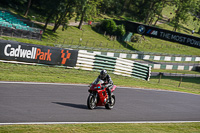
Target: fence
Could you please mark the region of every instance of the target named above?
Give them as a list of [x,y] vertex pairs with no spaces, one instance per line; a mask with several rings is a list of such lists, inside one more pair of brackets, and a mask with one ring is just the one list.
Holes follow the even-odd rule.
[[105,69],[117,75],[127,76],[149,81],[149,79],[151,75],[151,66],[146,65],[132,61],[124,59],[102,55],[98,55],[93,53],[89,53],[84,51],[79,50],[79,52],[76,67],[75,67],[76,69],[91,70],[89,71]]
[[156,72],[152,72],[151,75],[151,83],[157,84],[161,84],[166,86],[175,87],[187,88],[188,89],[192,91],[190,92],[197,90],[199,93],[198,89],[199,91],[200,87],[199,85],[200,75],[198,74],[188,74],[172,73],[168,73]]
[[175,77],[187,77],[200,78],[200,74],[187,74],[183,73],[185,74],[179,73],[169,73],[163,72],[165,73],[159,72],[153,72],[152,71],[151,76],[158,76],[163,75],[161,76]]

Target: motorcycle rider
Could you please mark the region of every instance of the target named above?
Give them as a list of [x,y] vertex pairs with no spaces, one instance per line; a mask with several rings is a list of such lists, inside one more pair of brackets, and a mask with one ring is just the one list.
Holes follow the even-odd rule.
[[107,84],[101,88],[103,89],[107,87],[106,91],[107,91],[109,99],[109,102],[111,102],[111,90],[113,87],[113,82],[110,76],[110,74],[109,76],[106,70],[102,70],[100,73],[100,74],[95,81],[94,84],[96,84],[101,80],[105,81],[103,82]]

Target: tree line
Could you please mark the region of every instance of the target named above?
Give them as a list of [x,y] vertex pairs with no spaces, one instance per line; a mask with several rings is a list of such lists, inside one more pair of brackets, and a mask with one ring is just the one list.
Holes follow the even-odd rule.
[[200,21],[200,0],[16,0],[8,0],[1,2],[1,6],[10,7],[21,12],[23,12],[25,17],[29,15],[31,11],[43,17],[45,24],[43,28],[45,30],[49,22],[54,22],[54,26],[52,30],[55,32],[62,24],[63,30],[67,27],[67,23],[70,19],[75,17],[75,21],[80,21],[78,28],[81,29],[83,22],[89,20],[93,20],[100,14],[104,14],[114,16],[124,16],[138,22],[141,22],[148,25],[156,25],[158,21],[162,18],[162,11],[167,5],[175,7],[175,13],[174,18],[170,21],[175,31],[180,28],[180,23],[186,23],[190,15],[192,15],[194,21]]

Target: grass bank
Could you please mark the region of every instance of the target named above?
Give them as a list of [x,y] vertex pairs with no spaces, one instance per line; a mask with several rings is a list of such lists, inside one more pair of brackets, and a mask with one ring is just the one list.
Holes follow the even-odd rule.
[[[68,69],[52,67],[42,66],[38,66],[22,65],[18,64],[0,63],[0,80],[3,81],[17,81],[36,82],[40,82],[61,83],[67,83],[86,84],[90,84],[95,79],[96,79],[99,74],[99,72],[93,71],[88,71],[72,69]],[[199,83],[200,78],[183,78],[180,87],[178,87],[180,83],[180,77],[162,77],[162,78],[158,84],[159,78],[160,77],[151,77],[150,81],[145,81],[133,78],[120,76],[112,74],[110,74],[114,83],[118,86],[134,87],[139,88],[146,88],[155,89],[168,90],[184,92],[192,93],[196,94],[200,94],[200,81]]]
[[[101,48],[117,49],[124,50],[133,50],[147,52],[151,52],[173,54],[187,55],[191,55],[200,56],[200,49],[180,44],[159,39],[147,37],[146,36],[144,41],[142,38],[140,42],[128,42],[112,41],[106,36],[95,31],[92,27],[88,25],[83,25],[83,30],[79,30],[76,26],[69,26],[67,30],[63,31],[62,32],[62,27],[59,28],[56,33],[54,33],[50,30],[54,27],[48,25],[48,28],[44,33],[41,41],[29,39],[16,38],[6,37],[0,37],[0,39],[8,40],[12,40],[26,43],[30,43],[35,44],[49,46],[55,46],[52,44],[59,44],[66,45],[64,44],[71,45],[77,45],[90,47]],[[139,37],[140,35],[135,34]]]
[[56,125],[8,125],[0,126],[0,132],[13,132],[11,133],[20,132],[33,132],[42,133],[46,132],[51,133],[60,133],[64,132],[71,133],[77,132],[82,133],[89,133],[93,132],[98,133],[112,133],[110,132],[119,133],[167,133],[190,133],[188,132],[196,133],[200,132],[200,123],[174,123],[160,124],[156,123],[158,124],[76,124]]

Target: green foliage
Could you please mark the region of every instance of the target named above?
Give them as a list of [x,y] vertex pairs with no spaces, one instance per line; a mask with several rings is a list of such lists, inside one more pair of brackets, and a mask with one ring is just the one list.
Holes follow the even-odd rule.
[[121,15],[123,14],[122,9],[123,11],[123,7],[124,1],[122,0],[103,0],[101,4],[101,5],[100,9],[102,13],[112,15]]
[[103,31],[106,31],[107,30],[106,26],[109,22],[109,20],[107,19],[102,21],[101,22],[100,26]]
[[108,34],[113,35],[114,35],[117,28],[116,23],[112,20],[108,20],[106,24],[106,27],[105,27]]
[[110,19],[109,20],[107,19],[102,21],[100,26],[103,31],[106,31],[107,34],[112,35],[120,36],[124,36],[126,32],[125,30],[125,26],[123,25],[119,25],[117,26],[114,20]]
[[103,20],[101,23],[101,26],[100,26],[104,32],[105,30],[107,34],[114,35],[117,28],[116,24],[113,20],[109,19],[111,20],[105,19],[107,20]]
[[99,3],[103,0],[77,0],[76,3],[76,7],[77,7],[75,11],[77,14],[76,20],[78,20],[78,18],[80,18],[80,22],[78,28],[81,29],[82,29],[82,25],[83,21],[93,20],[94,16],[95,18],[96,16],[99,12],[100,11],[96,8],[101,4]]
[[[162,12],[163,8],[167,5],[176,5],[176,14],[174,18],[171,22],[171,25],[173,25],[175,30],[180,28],[180,23],[186,23],[188,19],[188,16],[192,14],[194,17],[194,21],[199,21],[200,15],[200,0],[169,0],[171,1],[163,0],[55,0],[32,0],[29,13],[27,17],[31,19],[33,14],[38,22],[38,20],[47,24],[50,23],[55,23],[53,30],[55,33],[59,26],[63,24],[66,20],[70,20],[71,18],[76,17],[75,21],[80,21],[79,29],[81,29],[83,21],[93,20],[102,14],[111,15],[112,17],[117,16],[122,16],[127,19],[142,22],[149,25],[156,25],[157,21],[163,17]],[[6,8],[11,8],[20,13],[20,14],[24,14],[26,12],[28,3],[30,0],[5,0],[1,2],[1,7]],[[46,29],[46,24],[43,28]],[[109,31],[110,33],[114,31]],[[198,29],[199,27],[195,28]]]
[[125,26],[123,25],[118,25],[116,31],[116,35],[119,36],[124,36],[126,32],[125,30]]
[[175,13],[176,13],[174,18],[171,23],[172,24],[174,28],[173,30],[176,31],[177,29],[180,30],[180,24],[179,24],[180,22],[184,23],[188,23],[187,22],[189,18],[190,13],[193,9],[195,7],[194,3],[195,5],[195,0],[175,0],[174,2],[177,9]]

